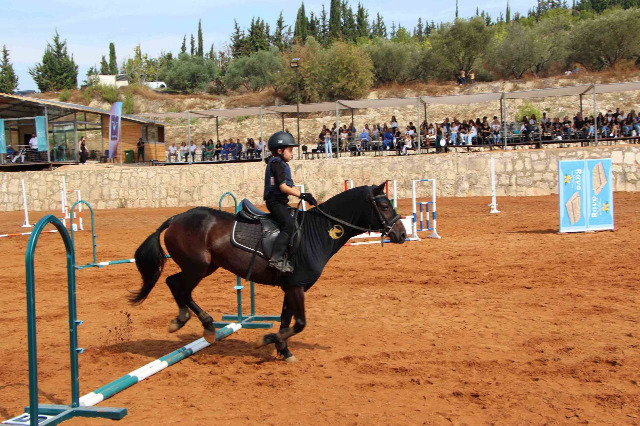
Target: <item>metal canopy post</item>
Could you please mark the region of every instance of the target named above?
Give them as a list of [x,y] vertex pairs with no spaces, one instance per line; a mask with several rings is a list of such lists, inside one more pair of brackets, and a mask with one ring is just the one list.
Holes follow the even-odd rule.
[[421,136],[420,109],[420,105],[421,101],[419,96],[417,99],[417,124],[416,128],[417,128],[418,137],[417,152],[421,154]]
[[[45,120],[45,129],[46,129],[45,133],[47,145],[47,160],[50,164],[51,160],[51,152],[49,144],[49,133],[48,112],[46,104],[44,108]],[[10,134],[11,136],[11,132],[10,130]]]
[[502,92],[501,104],[502,126],[503,132],[504,144],[505,150],[507,146],[507,129],[506,125],[507,115],[506,96],[504,92]]
[[74,111],[74,120],[73,124],[74,130],[74,157],[76,162],[80,161],[79,160],[78,155],[78,144],[77,123],[77,115]]
[[339,158],[340,147],[339,144],[339,103],[340,102],[336,101],[336,130],[335,134],[336,140],[336,158]]
[[598,135],[597,116],[597,104],[596,93],[596,89],[595,85],[592,85],[593,93],[594,114],[594,141],[596,146],[598,146]]
[[580,107],[580,111],[581,117],[583,114],[583,94],[580,94],[579,97]]
[[216,116],[216,142],[220,140],[219,135],[219,118],[220,117]]
[[[428,148],[430,144],[430,141],[428,133],[428,124],[429,126],[427,104],[425,101],[424,105],[424,109],[425,121],[427,127],[425,130],[425,137],[428,139],[426,140],[427,146],[427,154],[429,153]],[[437,139],[437,134],[435,131],[436,129],[434,125],[434,133]],[[438,147],[436,145],[436,149],[435,153],[439,152],[437,151]]]
[[190,146],[191,142],[191,136],[190,119],[190,113],[191,112],[187,111],[188,130],[188,143]]
[[261,154],[261,158],[264,158],[265,152],[265,151],[262,141],[263,143],[263,117],[262,108],[259,108],[260,129],[260,134]]

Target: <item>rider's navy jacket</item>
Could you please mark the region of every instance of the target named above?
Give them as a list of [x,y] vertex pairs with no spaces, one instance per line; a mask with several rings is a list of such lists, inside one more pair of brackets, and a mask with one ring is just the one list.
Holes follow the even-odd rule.
[[284,173],[284,183],[291,187],[294,186],[289,165],[278,156],[272,156],[268,161],[265,173],[264,191],[263,198],[264,200],[271,199],[279,199],[288,202],[288,195],[284,193],[280,190],[280,186],[283,182],[276,182],[276,177],[273,171],[273,166],[277,167],[281,167]]

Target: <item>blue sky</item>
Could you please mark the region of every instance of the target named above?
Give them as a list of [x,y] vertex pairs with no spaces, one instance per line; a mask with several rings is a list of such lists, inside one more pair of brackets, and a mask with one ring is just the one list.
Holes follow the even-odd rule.
[[[180,48],[183,36],[197,33],[198,20],[202,19],[205,50],[214,42],[217,51],[227,42],[232,31],[234,17],[244,29],[250,24],[252,17],[261,17],[273,27],[281,10],[287,24],[292,26],[301,0],[236,0],[136,1],[113,0],[106,2],[90,2],[83,0],[2,0],[3,20],[0,26],[0,44],[5,44],[10,52],[11,61],[19,77],[19,90],[37,89],[27,70],[41,60],[46,45],[57,29],[62,38],[67,40],[69,50],[79,66],[79,83],[83,81],[89,67],[99,63],[102,55],[108,56],[108,42],[115,42],[118,63],[132,54],[134,46],[140,44],[144,52],[156,57],[162,50],[177,52]],[[389,29],[392,21],[413,29],[419,16],[425,21],[452,21],[455,14],[455,1],[411,0],[397,0],[393,2],[379,0],[361,1],[373,17],[379,11]],[[481,7],[495,18],[506,9],[506,0],[490,0],[482,3]],[[461,17],[474,16],[478,2],[469,0],[459,0],[459,12]],[[512,12],[525,13],[535,2],[525,0],[510,0]],[[319,14],[323,3],[328,10],[330,1],[307,0],[304,5],[308,15],[311,10]],[[358,1],[352,0],[351,5],[355,10]]]

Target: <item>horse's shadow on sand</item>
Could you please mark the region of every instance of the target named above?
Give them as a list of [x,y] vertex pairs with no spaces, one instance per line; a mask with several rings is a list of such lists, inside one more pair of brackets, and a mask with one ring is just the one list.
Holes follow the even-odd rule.
[[[151,358],[159,358],[168,354],[202,337],[202,335],[193,333],[179,336],[180,341],[170,340],[148,339],[133,341],[122,342],[105,346],[102,350],[117,354],[126,353],[140,355]],[[255,342],[236,339],[231,336],[221,341],[213,344],[199,351],[198,354],[244,357],[252,357],[257,358],[257,362],[272,361],[275,359],[275,349],[273,345],[256,349]],[[323,350],[329,350],[331,347],[315,344],[311,344],[295,341],[291,341],[290,348],[295,355],[296,350],[304,349]]]

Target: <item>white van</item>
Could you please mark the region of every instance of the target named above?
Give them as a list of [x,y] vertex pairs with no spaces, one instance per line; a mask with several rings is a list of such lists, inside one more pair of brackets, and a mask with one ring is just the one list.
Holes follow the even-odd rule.
[[166,83],[161,81],[155,81],[151,82],[145,82],[144,85],[154,90],[166,89],[167,87]]

